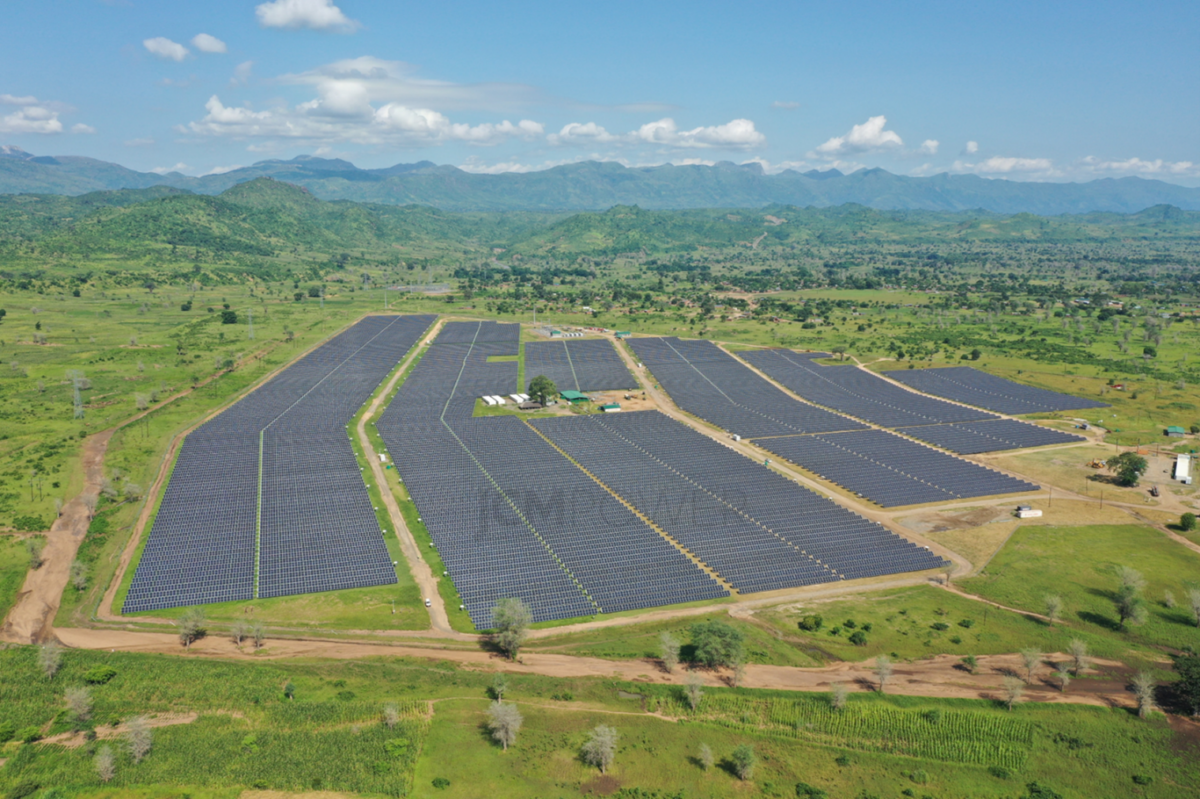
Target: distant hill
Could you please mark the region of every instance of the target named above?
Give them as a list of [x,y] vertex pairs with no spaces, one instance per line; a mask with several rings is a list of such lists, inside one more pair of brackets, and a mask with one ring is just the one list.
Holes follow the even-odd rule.
[[160,174],[138,172],[113,163],[77,156],[35,156],[13,146],[0,147],[0,194],[26,193],[76,195],[95,191],[166,186],[212,195],[262,176],[303,186],[317,198],[397,205],[418,204],[453,211],[566,211],[599,210],[619,205],[636,205],[645,209],[753,208],[776,204],[823,207],[853,203],[881,210],[991,211],[996,213],[1073,214],[1096,212],[1133,213],[1159,204],[1200,211],[1200,189],[1133,177],[1077,183],[1038,183],[945,174],[928,177],[899,176],[880,169],[864,169],[846,175],[836,170],[765,174],[758,164],[687,165],[628,168],[612,162],[583,162],[536,172],[483,175],[425,161],[379,169],[361,169],[346,160],[303,156],[289,160],[269,160],[222,174],[195,178],[176,173]]

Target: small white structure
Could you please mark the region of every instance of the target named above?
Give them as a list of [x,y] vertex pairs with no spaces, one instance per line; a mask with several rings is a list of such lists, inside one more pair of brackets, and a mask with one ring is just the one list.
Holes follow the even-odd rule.
[[503,397],[499,395],[495,395],[493,398],[497,405],[505,405],[506,401]]
[[509,396],[515,403],[519,403],[523,401],[522,395],[518,394],[510,394]]
[[490,406],[495,406],[496,403],[493,397],[485,395],[481,398],[485,405]]
[[1179,454],[1176,459],[1174,473],[1174,478],[1183,482],[1190,484],[1190,476],[1191,456],[1188,454]]
[[379,453],[379,458],[381,463],[387,463],[387,455],[384,453]]
[[1034,518],[1041,517],[1043,514],[1042,510],[1038,509],[1034,509],[1028,505],[1019,505],[1016,510],[1016,516],[1019,518]]

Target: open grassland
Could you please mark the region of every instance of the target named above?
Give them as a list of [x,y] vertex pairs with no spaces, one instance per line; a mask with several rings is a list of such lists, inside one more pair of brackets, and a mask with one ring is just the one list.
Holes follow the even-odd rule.
[[[29,556],[25,539],[10,535],[0,535],[0,621],[6,616],[23,584],[30,564]],[[40,540],[39,536],[34,540]]]
[[[980,575],[960,582],[963,589],[1008,606],[1043,614],[1047,595],[1061,596],[1065,604],[1064,620],[1075,631],[1100,636],[1111,642],[1110,647],[1183,649],[1200,645],[1200,632],[1184,601],[1187,590],[1200,587],[1200,556],[1174,542],[1153,528],[1133,525],[1078,526],[1074,527],[1022,526]],[[1148,613],[1146,624],[1122,626],[1115,606],[1121,582],[1119,572],[1123,566],[1137,570],[1145,580],[1143,595]],[[1178,607],[1168,607],[1163,597],[1170,590],[1179,602]]]
[[[153,786],[169,784],[194,796],[219,796],[222,788],[339,791],[378,795],[489,797],[569,796],[623,790],[626,797],[696,797],[795,796],[800,781],[834,796],[895,795],[912,788],[916,795],[1012,797],[1029,781],[1042,781],[1070,799],[1098,796],[1175,797],[1200,789],[1192,763],[1197,745],[1158,716],[1144,721],[1124,710],[1028,703],[1008,712],[995,703],[855,694],[843,711],[831,710],[824,696],[708,687],[694,711],[676,686],[510,675],[505,701],[515,704],[525,719],[516,743],[505,752],[491,740],[484,723],[491,673],[460,670],[448,664],[396,659],[335,663],[226,663],[189,658],[71,651],[52,682],[40,674],[32,648],[0,650],[0,727],[19,740],[4,745],[0,787],[11,793],[20,786],[54,787],[70,795],[155,796]],[[616,728],[620,742],[607,780],[583,763],[578,752],[589,730],[599,723]],[[155,724],[151,753],[135,765],[122,744],[120,723],[139,713]],[[62,694],[91,680],[92,719],[78,724],[63,710]],[[749,785],[733,775],[729,757],[742,744],[752,745],[760,762]],[[106,744],[116,751],[116,778],[105,788],[91,765],[96,750]],[[75,739],[72,745],[20,741],[72,732],[94,730],[98,740]],[[699,761],[701,743],[712,747],[716,767],[706,772]],[[401,717],[393,729],[384,724],[384,707],[394,703]],[[1134,775],[1151,779],[1135,790]]]

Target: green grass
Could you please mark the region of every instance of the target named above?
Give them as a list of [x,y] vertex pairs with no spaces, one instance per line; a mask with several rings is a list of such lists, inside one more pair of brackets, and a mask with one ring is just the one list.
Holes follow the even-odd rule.
[[0,620],[4,619],[14,603],[27,575],[29,564],[28,552],[26,548],[26,539],[20,539],[14,536],[0,536]]
[[[1200,556],[1152,529],[1140,525],[1067,527],[1025,526],[1018,529],[981,575],[959,583],[966,590],[1008,606],[1042,613],[1045,595],[1061,595],[1066,605],[1064,618],[1072,628],[1112,640],[1111,654],[1118,655],[1129,645],[1177,650],[1200,643],[1200,635],[1185,605],[1186,589],[1200,587]],[[1119,584],[1118,569],[1124,565],[1137,570],[1145,577],[1149,618],[1146,625],[1120,630],[1114,600]],[[1170,610],[1161,602],[1166,589],[1172,591],[1181,605]]]

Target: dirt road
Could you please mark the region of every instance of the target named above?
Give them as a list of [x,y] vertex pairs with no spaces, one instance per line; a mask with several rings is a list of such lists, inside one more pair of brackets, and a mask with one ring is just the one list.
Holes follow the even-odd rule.
[[[668,675],[655,660],[609,660],[552,653],[525,653],[514,663],[486,650],[437,649],[397,645],[318,641],[273,640],[259,653],[238,649],[229,638],[212,636],[196,641],[186,654],[173,634],[81,629],[58,629],[55,634],[64,645],[74,648],[169,654],[183,657],[255,660],[306,658],[349,660],[371,657],[408,657],[451,662],[468,669],[542,675],[561,678],[594,677],[660,684],[682,684],[691,673],[682,669]],[[886,687],[887,692],[903,695],[998,700],[1005,676],[1023,671],[1020,655],[979,656],[977,674],[967,673],[956,656],[944,655],[910,664],[898,663]],[[783,666],[748,665],[742,683],[745,687],[801,691],[826,691],[834,683],[843,683],[853,692],[875,691],[879,682],[871,661],[866,663],[841,663],[830,667],[809,669]],[[1094,668],[1101,670],[1101,678],[1077,680],[1065,694],[1036,676],[1026,690],[1025,699],[1043,702],[1062,702],[1109,706],[1130,706],[1133,699],[1125,687],[1125,669],[1119,662],[1093,659]],[[728,671],[697,671],[707,685],[729,685],[732,679]],[[1051,663],[1067,662],[1066,655],[1047,654],[1041,676],[1048,677]]]

